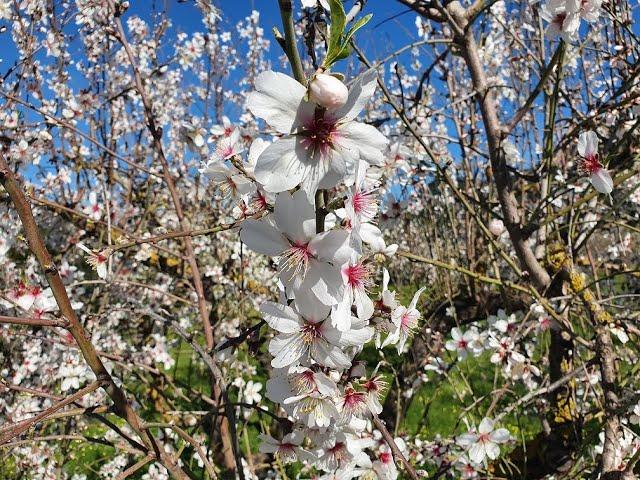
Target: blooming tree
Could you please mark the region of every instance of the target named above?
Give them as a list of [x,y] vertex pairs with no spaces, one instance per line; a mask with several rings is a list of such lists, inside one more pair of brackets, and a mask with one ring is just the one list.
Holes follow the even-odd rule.
[[[273,0],[234,24],[226,1],[177,2],[175,7],[118,0],[96,1],[0,0],[0,35],[7,50],[0,83],[0,448],[0,476],[10,479],[371,478],[590,478],[635,479],[640,455],[638,359],[638,262],[640,81],[637,5],[632,2],[545,0],[538,2],[407,0]],[[378,31],[397,20],[390,45],[380,46]],[[183,14],[199,23],[185,31],[174,23]]]

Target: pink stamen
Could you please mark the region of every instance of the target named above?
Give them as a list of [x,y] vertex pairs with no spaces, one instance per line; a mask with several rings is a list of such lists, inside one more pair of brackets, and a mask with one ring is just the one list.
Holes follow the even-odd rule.
[[367,287],[371,285],[370,274],[371,273],[368,267],[363,264],[360,263],[356,264],[348,264],[342,268],[342,274],[348,286],[354,290],[360,290],[365,291]]
[[292,277],[301,273],[305,275],[307,271],[309,261],[312,256],[307,244],[294,244],[282,253],[281,257],[285,259],[282,265],[283,270],[293,270]]

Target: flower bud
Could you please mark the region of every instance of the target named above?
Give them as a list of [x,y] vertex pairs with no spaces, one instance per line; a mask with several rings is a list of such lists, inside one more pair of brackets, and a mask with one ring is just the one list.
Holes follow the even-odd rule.
[[502,220],[498,219],[492,219],[489,224],[488,227],[489,230],[493,235],[498,236],[502,234],[504,230],[504,224]]
[[319,73],[313,79],[309,88],[311,100],[323,107],[330,109],[334,109],[342,107],[346,103],[348,96],[348,89],[339,79],[329,74]]

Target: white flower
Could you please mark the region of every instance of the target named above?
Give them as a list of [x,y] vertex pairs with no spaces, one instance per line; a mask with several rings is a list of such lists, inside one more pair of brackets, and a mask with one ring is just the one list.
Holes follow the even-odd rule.
[[300,185],[312,199],[318,188],[331,188],[344,178],[348,169],[355,170],[355,163],[360,159],[372,164],[381,164],[383,160],[382,151],[387,143],[386,139],[375,127],[353,121],[373,94],[376,84],[376,75],[374,70],[362,76],[351,88],[346,103],[338,109],[325,109],[305,100],[307,90],[304,85],[281,73],[267,71],[259,75],[255,83],[256,91],[250,93],[247,100],[247,107],[256,116],[262,118],[272,127],[283,136],[270,145],[258,158],[255,169],[255,177],[264,187],[267,192],[282,192]]
[[95,221],[100,220],[103,214],[103,206],[98,200],[96,192],[92,191],[89,195],[89,205],[84,208],[83,212],[90,217]]
[[608,171],[603,166],[599,160],[598,149],[598,138],[594,131],[582,132],[578,140],[578,151],[582,159],[579,166],[579,172],[590,175],[590,180],[593,186],[599,193],[610,194],[613,189],[613,181]]
[[312,359],[320,364],[328,367],[345,369],[351,365],[351,361],[337,345],[329,342],[325,335],[326,324],[325,320],[329,313],[329,307],[321,307],[300,313],[289,306],[268,302],[261,304],[260,310],[269,326],[280,333],[269,342],[269,351],[274,357],[270,364],[275,368],[280,368],[295,364],[302,360]]
[[505,428],[500,428],[494,431],[494,421],[488,418],[484,418],[480,424],[477,432],[473,431],[469,432],[458,437],[457,442],[460,446],[468,449],[469,458],[476,464],[482,463],[487,456],[490,460],[494,460],[499,456],[500,452],[499,444],[509,441],[511,437],[509,433]]
[[458,327],[454,327],[451,331],[452,339],[447,341],[445,345],[445,348],[450,351],[457,352],[457,356],[458,360],[464,360],[470,352],[474,356],[478,356],[482,351],[482,346],[477,331],[473,329],[467,330],[464,334]]
[[86,260],[97,273],[100,279],[106,279],[108,262],[110,256],[113,250],[107,248],[101,251],[96,252],[91,250],[87,247],[81,243],[77,243],[77,247],[87,253]]
[[367,294],[367,288],[372,285],[371,276],[371,271],[368,265],[354,261],[350,261],[342,266],[341,271],[342,278],[344,282],[344,295],[342,300],[333,309],[331,315],[332,324],[340,331],[345,331],[349,329],[351,325],[351,307],[355,302],[358,319],[367,320],[373,315],[374,309],[373,302]]
[[277,440],[269,435],[259,434],[260,443],[259,450],[262,453],[268,453],[273,454],[287,463],[299,460],[307,459],[312,455],[300,447],[303,441],[305,436],[304,432],[300,430],[296,430],[289,434],[283,436],[282,440]]
[[252,404],[259,404],[262,398],[262,395],[259,393],[263,386],[260,382],[254,382],[250,379],[245,386],[243,393],[243,397],[246,402]]
[[406,342],[413,332],[417,327],[420,316],[420,312],[415,308],[419,297],[426,287],[421,287],[414,295],[411,302],[408,307],[400,305],[395,308],[391,315],[392,324],[396,327],[383,342],[382,347],[391,344],[397,344],[397,350],[399,354],[403,352]]
[[300,189],[293,196],[285,192],[277,195],[272,219],[254,220],[249,219],[243,222],[240,236],[242,241],[251,249],[259,253],[280,257],[280,278],[290,294],[300,302],[309,296],[311,303],[316,299],[326,305],[337,304],[343,297],[343,283],[339,267],[351,259],[352,251],[348,244],[348,233],[344,230],[334,230],[317,234],[315,228],[315,209]]

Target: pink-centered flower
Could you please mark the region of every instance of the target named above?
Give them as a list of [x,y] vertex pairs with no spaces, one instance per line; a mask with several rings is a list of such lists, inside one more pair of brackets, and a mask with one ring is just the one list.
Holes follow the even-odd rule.
[[261,434],[259,436],[260,443],[259,450],[261,453],[272,454],[286,463],[302,460],[309,458],[310,454],[300,446],[304,440],[305,436],[304,432],[300,430],[296,430],[289,434],[284,435],[282,440],[277,440],[269,435]]
[[588,131],[581,134],[578,140],[578,152],[582,158],[579,164],[579,170],[581,174],[589,175],[592,185],[599,193],[610,194],[613,189],[613,181],[609,173],[604,167],[600,161],[598,151],[598,145],[599,141],[595,132]]
[[282,136],[261,153],[255,165],[255,177],[264,187],[267,192],[282,192],[300,185],[311,200],[318,188],[331,188],[344,178],[348,171],[354,172],[356,162],[360,159],[370,164],[380,165],[384,160],[382,152],[387,143],[386,138],[373,126],[353,121],[372,96],[376,86],[376,72],[367,72],[356,81],[350,90],[345,104],[336,108],[324,108],[312,101],[306,101],[307,88],[287,75],[267,70],[258,76],[255,83],[256,90],[248,96],[247,107],[254,115],[263,119]]
[[349,245],[349,234],[344,230],[333,230],[317,234],[315,226],[315,210],[303,191],[299,190],[293,196],[286,192],[277,195],[273,215],[261,220],[245,220],[242,225],[240,238],[252,251],[280,258],[279,267],[281,280],[285,286],[290,298],[295,297],[299,304],[309,297],[309,303],[318,300],[325,305],[333,305],[342,300],[344,288],[340,268],[351,256],[353,251]]
[[334,306],[331,316],[332,323],[339,331],[345,331],[349,329],[351,325],[351,307],[355,302],[358,319],[367,320],[373,315],[374,310],[374,306],[373,302],[369,296],[367,290],[373,283],[371,279],[371,270],[369,266],[361,262],[351,261],[342,266],[341,271],[342,279],[344,283],[344,295],[340,303]]
[[494,429],[496,424],[492,419],[484,418],[481,422],[477,431],[471,431],[458,437],[457,442],[460,446],[467,448],[469,457],[474,463],[479,464],[483,462],[486,457],[494,461],[499,456],[500,452],[499,444],[508,442],[511,438],[507,429],[503,428]]
[[401,354],[407,341],[413,334],[418,325],[420,313],[416,308],[417,302],[425,287],[421,287],[414,295],[408,307],[400,305],[395,308],[391,315],[392,324],[396,327],[383,342],[382,347],[391,344],[396,344],[397,352]]

